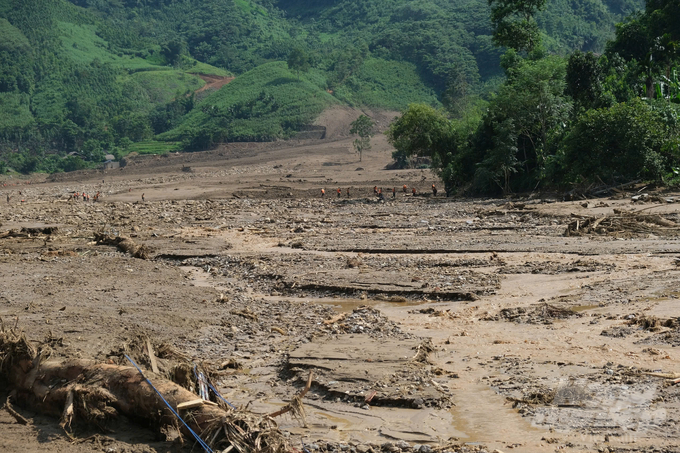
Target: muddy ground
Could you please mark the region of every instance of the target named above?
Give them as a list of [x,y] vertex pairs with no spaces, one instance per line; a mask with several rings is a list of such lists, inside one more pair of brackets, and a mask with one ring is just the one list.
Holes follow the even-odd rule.
[[[137,159],[124,169],[19,181],[7,179],[0,195],[0,315],[6,327],[16,325],[35,341],[48,341],[55,357],[112,360],[119,347],[142,333],[158,345],[171,346],[194,363],[209,363],[222,370],[216,385],[230,403],[264,415],[282,407],[303,387],[310,369],[316,371],[312,388],[305,398],[306,423],[286,415],[277,420],[294,445],[313,451],[387,452],[416,451],[427,453],[436,445],[455,444],[449,451],[680,451],[680,388],[668,380],[680,371],[678,315],[680,243],[674,223],[680,223],[680,196],[665,192],[631,202],[641,187],[609,198],[563,202],[558,196],[542,195],[520,199],[462,200],[429,194],[435,179],[428,170],[386,170],[392,149],[380,135],[360,163],[348,137],[319,142],[230,145],[213,152]],[[77,441],[68,440],[54,418],[16,407],[32,423],[20,426],[6,411],[0,411],[0,450],[9,452],[178,451],[182,448],[130,420],[120,419],[103,433],[86,426],[76,427]],[[145,247],[144,260],[96,238],[124,236]],[[67,201],[73,191],[102,194],[99,202]],[[583,230],[579,226],[608,215],[620,219]],[[374,185],[386,192],[384,202],[372,194]],[[631,215],[659,215],[666,223]],[[580,229],[564,233],[576,219]]]

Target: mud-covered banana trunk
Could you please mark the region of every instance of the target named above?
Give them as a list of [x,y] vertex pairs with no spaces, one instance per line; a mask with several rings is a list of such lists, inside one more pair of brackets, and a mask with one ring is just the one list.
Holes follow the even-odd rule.
[[[16,391],[15,400],[20,405],[28,405],[34,410],[58,416],[64,412],[70,392],[73,399],[73,408],[71,417],[79,418],[99,424],[120,414],[154,427],[174,423],[174,416],[160,397],[135,368],[106,364],[96,364],[90,361],[59,361],[52,360],[34,365],[28,361],[22,361],[19,366],[14,366],[10,375],[10,386]],[[195,400],[198,396],[178,385],[148,372],[148,377],[166,401],[176,410],[178,404]],[[188,425],[195,431],[200,433],[208,427],[210,423],[227,416],[227,411],[219,407],[207,404],[191,409],[191,417],[185,417]],[[71,425],[71,420],[63,420],[66,424]]]
[[179,421],[169,409],[163,399],[177,412],[178,405],[197,401],[197,395],[169,380],[158,376],[151,372],[144,372],[158,392],[148,383],[143,375],[134,367],[98,363],[88,360],[51,360],[41,361],[41,355],[24,337],[0,332],[0,380],[6,381],[15,403],[41,413],[61,417],[61,424],[67,432],[73,423],[86,422],[103,427],[107,420],[123,415],[142,424],[157,429],[166,425],[178,426],[189,440],[193,440],[187,426],[213,447],[224,448],[232,446],[239,452],[252,452],[275,453],[287,451],[288,447],[284,437],[271,418],[221,407],[210,402],[187,405],[189,409],[178,411],[187,425]]

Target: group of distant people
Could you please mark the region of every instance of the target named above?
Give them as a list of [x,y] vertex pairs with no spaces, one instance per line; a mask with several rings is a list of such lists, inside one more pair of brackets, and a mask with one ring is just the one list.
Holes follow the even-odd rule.
[[99,191],[91,197],[90,194],[88,194],[84,192],[81,193],[76,191],[77,192],[74,192],[69,196],[68,201],[78,201],[82,199],[82,201],[88,202],[92,201],[93,202],[98,202],[101,195]]
[[[375,196],[382,200],[386,199],[383,193],[383,189],[378,187],[379,186],[374,186],[373,191]],[[438,191],[435,184],[433,182],[431,189],[434,197],[436,196]],[[341,198],[342,194],[342,189],[338,187],[336,191],[337,195],[337,198]],[[392,198],[396,198],[397,189],[394,186],[391,191],[392,193]],[[408,193],[408,187],[405,183],[402,188],[403,193]],[[321,190],[321,198],[325,197],[326,193],[325,189],[323,187]],[[412,187],[411,190],[413,196],[417,195],[417,191],[415,187]],[[346,194],[347,198],[350,198],[350,190],[349,186],[346,190]]]

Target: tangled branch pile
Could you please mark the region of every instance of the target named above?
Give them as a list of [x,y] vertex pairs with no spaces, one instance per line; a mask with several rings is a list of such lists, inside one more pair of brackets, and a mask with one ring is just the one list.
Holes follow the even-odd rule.
[[653,234],[659,236],[675,236],[680,235],[680,224],[656,214],[642,214],[638,212],[627,212],[615,210],[613,215],[606,215],[600,218],[577,216],[567,227],[563,236],[581,236],[590,234],[611,235],[619,236],[620,235],[642,235]]
[[109,245],[116,246],[121,251],[129,254],[136,258],[145,259],[149,259],[151,255],[152,251],[150,248],[143,244],[137,244],[132,239],[124,237],[116,237],[98,233],[94,234],[97,245]]

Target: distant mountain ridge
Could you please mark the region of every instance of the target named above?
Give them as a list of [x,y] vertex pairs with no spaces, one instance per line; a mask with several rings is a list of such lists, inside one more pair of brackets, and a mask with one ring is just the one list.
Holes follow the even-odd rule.
[[[107,152],[119,157],[131,152],[204,149],[221,140],[268,140],[293,136],[300,127],[311,122],[325,108],[336,103],[398,110],[415,101],[440,106],[440,95],[453,80],[464,80],[472,90],[484,91],[501,77],[499,60],[502,50],[492,45],[486,0],[364,0],[320,0],[312,3],[295,0],[70,0],[0,0],[0,171],[67,171],[98,163]],[[599,51],[613,34],[614,24],[643,5],[640,1],[552,0],[538,18],[547,51],[563,54],[575,48]],[[312,68],[298,79],[284,64],[289,53],[299,47],[309,57]],[[206,83],[196,74],[238,77],[219,91],[205,90],[195,95]],[[62,158],[75,150],[80,157]]]

